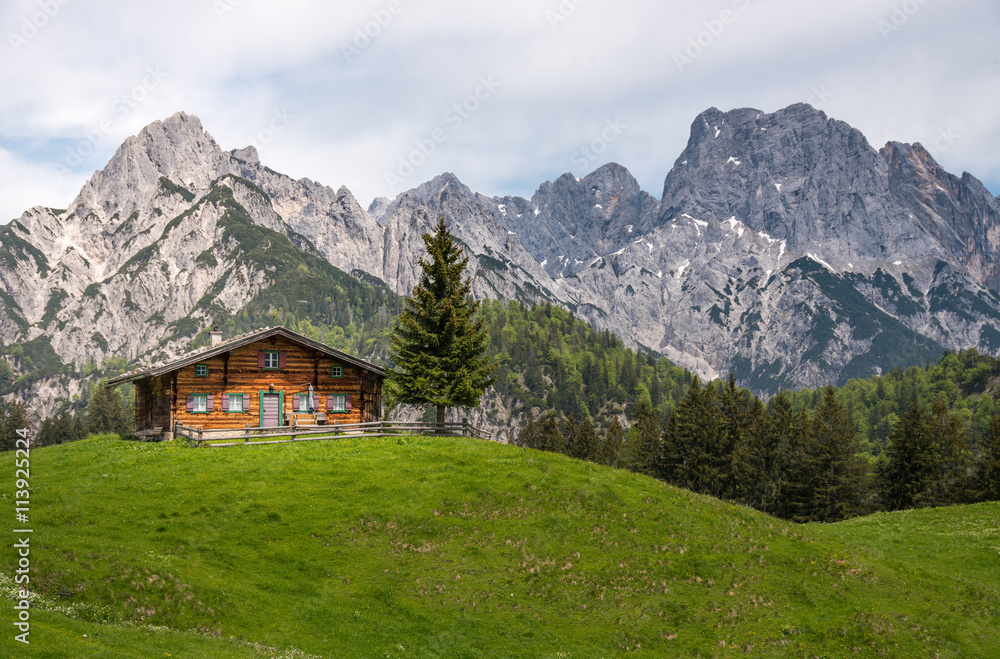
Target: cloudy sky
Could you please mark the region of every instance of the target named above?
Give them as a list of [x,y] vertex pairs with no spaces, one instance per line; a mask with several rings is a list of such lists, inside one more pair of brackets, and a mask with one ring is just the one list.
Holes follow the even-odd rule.
[[377,196],[392,196],[447,170],[480,193],[530,195],[540,183],[568,171],[580,176],[611,160],[628,167],[648,192],[660,197],[664,177],[685,145],[693,118],[707,108],[753,107],[769,112],[804,101],[862,130],[876,148],[891,140],[923,143],[952,173],[970,172],[1000,194],[1000,4],[992,0],[707,0],[508,0],[501,2],[442,0],[283,0],[179,0],[155,3],[118,0],[5,0],[0,7],[0,223],[10,220],[32,205],[66,207],[93,171],[102,168],[124,138],[180,110],[197,116],[224,150],[255,144],[265,165],[289,175],[350,188],[364,206]]

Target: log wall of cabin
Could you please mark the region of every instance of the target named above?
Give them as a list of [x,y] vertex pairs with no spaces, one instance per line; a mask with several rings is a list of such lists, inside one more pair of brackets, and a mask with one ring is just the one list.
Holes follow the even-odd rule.
[[[236,428],[260,426],[260,392],[267,392],[273,384],[274,392],[284,392],[281,420],[282,425],[292,413],[298,413],[293,408],[294,394],[307,394],[311,383],[319,402],[316,411],[327,415],[327,423],[358,423],[380,414],[380,378],[375,385],[367,384],[370,372],[337,360],[279,336],[252,343],[198,363],[208,365],[208,376],[200,377],[195,374],[196,363],[176,371],[176,398],[173,406],[175,419],[184,425],[206,429]],[[285,369],[263,369],[258,366],[258,352],[267,350],[284,351]],[[241,393],[249,396],[249,409],[245,413],[229,412],[223,408],[223,394]],[[207,413],[191,413],[185,408],[189,394],[208,394],[213,396],[212,407]],[[352,409],[347,413],[327,411],[328,394],[346,394],[351,396]],[[336,365],[342,367],[343,377],[332,377],[332,368]],[[378,396],[367,392],[376,388]]]

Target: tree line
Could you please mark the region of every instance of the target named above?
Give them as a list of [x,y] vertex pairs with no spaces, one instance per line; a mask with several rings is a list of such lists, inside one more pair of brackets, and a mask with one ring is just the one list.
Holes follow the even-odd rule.
[[[131,400],[122,394],[120,388],[110,389],[97,385],[93,390],[85,407],[77,410],[65,406],[57,413],[44,418],[36,436],[31,437],[31,447],[41,447],[62,444],[80,440],[91,434],[116,434],[124,436],[134,431],[134,420]],[[15,450],[18,429],[32,427],[27,408],[20,400],[0,405],[0,451]]]
[[645,474],[693,491],[740,503],[795,522],[830,522],[879,511],[1000,499],[1000,413],[994,416],[979,447],[969,444],[961,419],[938,398],[927,408],[915,401],[891,434],[885,453],[874,460],[862,454],[858,431],[832,386],[821,390],[821,399],[810,413],[804,406],[795,411],[792,394],[783,391],[765,403],[737,385],[732,374],[728,382],[703,384],[695,377],[676,407],[661,424],[648,395],[639,400],[627,431],[616,416],[601,436],[589,418],[561,417],[551,411],[526,424],[516,443]]
[[[937,363],[903,369],[896,368],[881,376],[849,381],[836,389],[837,398],[857,427],[863,450],[875,456],[879,456],[888,444],[890,436],[905,414],[917,403],[927,411],[936,399],[941,399],[963,424],[971,442],[975,444],[986,435],[991,420],[997,411],[995,384],[1000,374],[1000,360],[971,348],[960,352],[946,352]],[[805,390],[793,393],[794,406],[813,410],[823,394],[820,390]]]

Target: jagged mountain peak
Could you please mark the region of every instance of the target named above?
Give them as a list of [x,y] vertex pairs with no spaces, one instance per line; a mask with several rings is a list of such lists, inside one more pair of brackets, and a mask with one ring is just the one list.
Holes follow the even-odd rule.
[[127,138],[102,170],[95,173],[81,191],[71,208],[78,216],[90,215],[100,221],[107,221],[116,215],[120,218],[125,218],[141,208],[155,192],[162,177],[190,191],[207,190],[211,182],[223,174],[231,172],[233,168],[229,157],[205,130],[197,117],[178,112],[164,120],[157,120],[143,128],[137,135]]
[[612,162],[604,165],[581,179],[581,183],[590,190],[599,191],[606,195],[637,195],[641,190],[638,182],[632,174],[624,167],[617,163]]
[[372,200],[367,210],[370,216],[380,225],[384,225],[385,216],[393,200],[387,197],[377,197]]
[[232,156],[250,165],[261,165],[259,155],[256,149],[252,144],[248,146],[230,151]]
[[476,197],[471,189],[459,180],[457,176],[450,172],[445,172],[418,186],[404,193],[412,195],[423,203],[430,203],[439,198],[446,192],[453,192],[471,198]]

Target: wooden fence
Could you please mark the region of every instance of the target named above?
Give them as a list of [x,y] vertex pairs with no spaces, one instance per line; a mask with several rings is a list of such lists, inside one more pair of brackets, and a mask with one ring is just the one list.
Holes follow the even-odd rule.
[[396,422],[382,421],[348,424],[333,424],[321,426],[302,426],[256,427],[247,425],[242,429],[204,429],[185,426],[176,421],[174,428],[174,438],[185,438],[196,446],[226,447],[240,445],[259,445],[346,438],[373,438],[402,435],[464,436],[487,440],[491,440],[491,434],[470,424],[464,419],[460,423],[408,422]]

